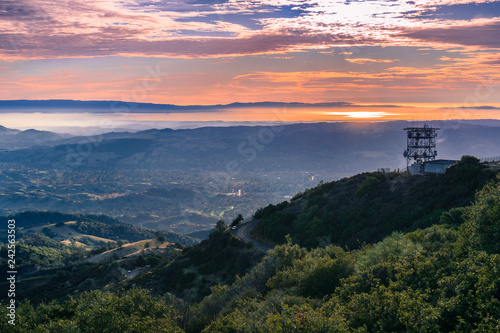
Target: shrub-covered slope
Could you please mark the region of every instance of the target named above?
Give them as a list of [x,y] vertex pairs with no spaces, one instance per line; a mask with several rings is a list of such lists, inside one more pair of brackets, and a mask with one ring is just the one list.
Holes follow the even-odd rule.
[[184,248],[181,255],[172,262],[154,269],[146,274],[142,275],[131,281],[129,285],[146,287],[151,289],[156,293],[162,293],[169,292],[190,301],[197,301],[210,293],[210,287],[220,284],[232,283],[238,275],[242,276],[261,259],[262,254],[249,243],[245,243],[232,235],[224,226],[220,227],[210,234],[209,238],[194,246]]
[[284,242],[284,236],[288,234],[292,235],[292,240],[303,246],[310,247],[331,243],[355,249],[364,243],[373,243],[381,240],[395,231],[407,231],[426,227],[439,222],[442,213],[452,208],[466,206],[473,200],[475,192],[493,178],[495,173],[490,167],[480,164],[476,158],[465,156],[459,163],[447,170],[446,174],[438,175],[412,176],[396,173],[366,173],[334,182],[321,184],[294,197],[290,202],[286,201],[277,205],[270,205],[257,211],[254,217],[260,219],[256,232],[261,237],[278,244]]

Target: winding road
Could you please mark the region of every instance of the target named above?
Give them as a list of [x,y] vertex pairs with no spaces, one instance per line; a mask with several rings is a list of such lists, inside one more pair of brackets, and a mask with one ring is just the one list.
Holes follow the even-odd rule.
[[258,222],[260,220],[254,219],[249,219],[248,222],[245,222],[239,225],[236,230],[231,230],[233,234],[242,240],[253,243],[255,247],[263,251],[264,252],[266,252],[272,248],[267,245],[256,240],[252,238],[249,234],[250,230],[252,230]]

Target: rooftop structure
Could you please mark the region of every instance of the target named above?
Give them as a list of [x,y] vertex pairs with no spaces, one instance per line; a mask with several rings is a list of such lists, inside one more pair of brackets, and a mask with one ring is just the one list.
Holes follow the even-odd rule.
[[427,161],[421,164],[415,163],[410,166],[408,170],[410,174],[415,175],[419,175],[431,173],[438,174],[444,174],[449,167],[457,163],[457,160],[434,160],[432,161]]

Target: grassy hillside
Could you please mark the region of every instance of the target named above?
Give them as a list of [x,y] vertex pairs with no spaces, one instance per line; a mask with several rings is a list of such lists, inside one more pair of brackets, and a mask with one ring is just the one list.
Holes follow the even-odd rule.
[[16,220],[16,227],[30,227],[43,225],[69,221],[73,221],[98,222],[110,225],[115,224],[123,224],[123,222],[108,216],[104,215],[80,214],[71,214],[52,211],[27,211],[0,218],[5,219],[12,219]]
[[[107,242],[104,246],[90,250],[73,244],[67,245],[63,242],[54,240],[40,233],[35,233],[23,238],[16,246],[16,260],[19,276],[17,296],[21,299],[29,299],[35,303],[50,300],[62,300],[79,293],[100,289],[117,290],[126,285],[128,280],[155,267],[171,262],[180,254],[183,245],[166,242],[160,237],[153,239],[147,239],[132,243],[114,242]],[[7,250],[5,245],[0,245],[0,263],[6,266]],[[7,288],[7,283],[1,281],[0,286]],[[0,295],[2,299],[7,295]]]
[[260,221],[254,233],[259,237],[277,244],[283,243],[285,235],[290,234],[294,242],[306,247],[314,247],[331,243],[352,248],[359,248],[362,244],[378,242],[395,231],[409,231],[439,223],[442,213],[452,208],[467,206],[473,199],[475,193],[494,177],[495,171],[489,166],[480,164],[476,158],[466,157],[442,175],[411,176],[406,174],[392,173],[365,173],[334,182],[321,184],[294,197],[290,202],[286,201],[276,205],[270,205],[257,211],[254,215]]

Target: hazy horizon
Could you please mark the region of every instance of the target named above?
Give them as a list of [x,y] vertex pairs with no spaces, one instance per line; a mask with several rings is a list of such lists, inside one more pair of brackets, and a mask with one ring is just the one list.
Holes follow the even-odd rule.
[[169,109],[164,111],[160,109],[152,112],[147,109],[117,108],[114,113],[112,109],[72,108],[62,108],[34,107],[21,109],[13,107],[1,106],[0,111],[0,125],[9,128],[24,130],[29,129],[48,130],[61,133],[76,133],[80,135],[85,134],[79,129],[92,128],[98,129],[90,130],[91,134],[101,133],[107,129],[113,129],[142,130],[156,128],[170,128],[174,129],[195,128],[207,126],[219,126],[264,125],[288,123],[315,122],[353,122],[408,121],[422,122],[427,121],[450,120],[474,120],[485,119],[500,120],[500,104],[492,104],[485,106],[469,107],[446,103],[386,105],[343,105],[321,106],[310,105],[289,107],[277,103],[277,107],[254,107],[250,106],[232,107],[224,105],[202,106],[188,110]]

